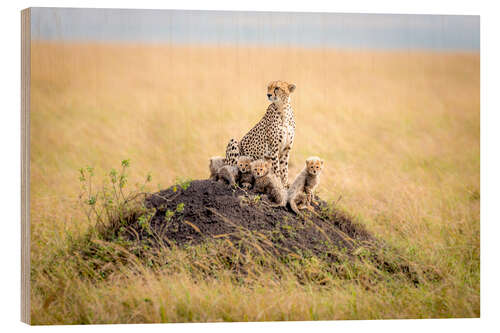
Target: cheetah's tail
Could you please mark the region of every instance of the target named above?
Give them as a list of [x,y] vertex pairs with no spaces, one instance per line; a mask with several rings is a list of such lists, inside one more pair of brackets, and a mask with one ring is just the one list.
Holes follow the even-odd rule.
[[237,140],[233,138],[229,140],[226,150],[225,164],[228,165],[237,165],[237,159],[240,154],[239,144]]
[[293,193],[289,193],[287,200],[290,205],[290,207],[294,213],[298,214],[296,215],[300,214],[300,212],[297,206],[296,199],[296,195]]

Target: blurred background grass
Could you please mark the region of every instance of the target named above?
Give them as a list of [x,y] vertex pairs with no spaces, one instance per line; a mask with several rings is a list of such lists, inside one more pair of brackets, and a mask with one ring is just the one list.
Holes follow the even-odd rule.
[[[263,115],[267,106],[266,85],[271,80],[284,80],[297,85],[292,101],[297,123],[296,138],[291,154],[290,173],[292,177],[300,170],[306,157],[317,154],[326,161],[319,191],[320,196],[329,200],[341,198],[340,205],[382,239],[402,250],[416,262],[431,266],[444,277],[441,281],[417,288],[410,285],[383,285],[374,290],[363,290],[351,284],[309,290],[297,285],[265,283],[265,289],[246,288],[222,281],[196,283],[185,277],[144,273],[143,277],[123,275],[111,284],[93,285],[74,276],[66,281],[58,280],[48,272],[32,281],[32,317],[36,323],[78,322],[84,312],[94,322],[164,321],[164,316],[143,305],[123,307],[148,295],[171,305],[183,305],[187,312],[166,309],[168,321],[191,320],[255,320],[361,318],[479,317],[479,231],[480,203],[479,170],[479,54],[474,52],[352,51],[325,48],[226,46],[192,46],[121,43],[32,42],[31,114],[31,181],[32,269],[42,272],[50,255],[66,247],[67,236],[76,237],[87,230],[88,224],[76,202],[79,190],[78,169],[90,165],[101,178],[123,159],[130,158],[132,165],[131,183],[141,180],[151,171],[156,188],[166,188],[178,177],[207,178],[209,156],[222,155],[230,137],[241,138]],[[54,282],[65,286],[62,290],[50,287]],[[55,299],[47,303],[50,294]]]

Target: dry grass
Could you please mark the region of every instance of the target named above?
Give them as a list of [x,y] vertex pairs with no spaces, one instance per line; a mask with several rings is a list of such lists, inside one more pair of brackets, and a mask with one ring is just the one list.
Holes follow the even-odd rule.
[[[133,322],[251,320],[294,320],[372,318],[475,317],[480,313],[479,290],[479,55],[405,52],[353,52],[324,49],[286,49],[234,47],[187,47],[174,46],[34,43],[32,49],[31,140],[32,318],[34,323]],[[291,158],[291,176],[299,171],[306,157],[317,154],[327,161],[319,193],[328,200],[342,196],[341,205],[377,235],[400,250],[416,265],[432,266],[443,278],[439,281],[427,281],[416,288],[411,282],[385,281],[368,290],[354,280],[333,279],[329,285],[299,284],[292,277],[280,281],[265,275],[250,284],[237,284],[226,278],[194,280],[187,270],[180,269],[175,273],[141,267],[139,272],[123,268],[107,280],[95,283],[80,277],[71,263],[52,270],[49,261],[67,248],[69,243],[86,232],[89,226],[77,203],[79,167],[91,165],[103,174],[125,158],[131,158],[136,182],[151,171],[154,183],[163,188],[172,183],[176,177],[205,178],[208,174],[208,157],[223,154],[228,138],[242,136],[262,115],[267,105],[265,90],[267,82],[276,79],[290,81],[298,86],[292,100],[298,126]]]

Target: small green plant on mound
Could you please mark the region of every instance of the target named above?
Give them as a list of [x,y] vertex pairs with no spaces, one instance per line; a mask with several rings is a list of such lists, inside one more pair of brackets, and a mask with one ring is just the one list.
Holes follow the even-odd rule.
[[176,192],[180,187],[182,190],[186,190],[191,185],[192,179],[188,178],[177,177],[176,179],[176,183],[173,187],[173,191]]
[[114,235],[123,226],[127,225],[133,220],[140,221],[141,226],[145,228],[151,215],[151,211],[145,207],[144,202],[146,185],[152,181],[152,175],[148,173],[143,183],[137,184],[135,189],[130,190],[127,188],[128,180],[128,169],[130,166],[130,159],[121,160],[121,167],[119,171],[113,168],[109,171],[108,176],[99,187],[95,184],[94,177],[94,168],[90,167],[79,169],[79,178],[81,186],[81,191],[79,197],[86,215],[91,225],[94,225],[99,233],[109,239],[109,233]]

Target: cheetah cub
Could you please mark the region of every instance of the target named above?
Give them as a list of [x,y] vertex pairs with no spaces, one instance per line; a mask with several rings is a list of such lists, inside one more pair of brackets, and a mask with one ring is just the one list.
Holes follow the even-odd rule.
[[[297,176],[288,190],[288,201],[292,210],[297,214],[299,214],[299,209],[308,208],[306,209],[312,210],[311,202],[314,202],[313,193],[320,181],[320,175],[323,169],[324,161],[319,158],[313,156],[306,159],[306,164],[302,171]],[[299,207],[296,207],[298,203]]]
[[253,176],[251,175],[250,168],[251,158],[246,156],[240,156],[237,160],[237,166],[229,165],[224,165],[217,170],[215,180],[222,180],[226,182],[232,186],[236,185],[237,183],[241,184],[243,188],[247,189],[251,188],[253,180]]
[[271,205],[273,207],[285,207],[287,200],[287,192],[283,187],[280,181],[275,174],[271,171],[272,165],[271,161],[267,160],[259,159],[251,163],[251,170],[252,174],[255,179],[254,189],[258,192],[263,193],[269,196],[270,200],[274,201],[276,203]]
[[225,165],[225,158],[219,156],[215,156],[210,158],[209,167],[210,172],[210,176],[209,179],[212,180],[217,181],[218,177],[217,176],[218,170]]
[[247,156],[240,156],[237,160],[237,165],[239,173],[238,178],[239,183],[241,184],[242,188],[246,189],[250,189],[252,186],[254,179],[254,178],[251,171],[251,166],[252,158]]
[[232,186],[236,185],[237,179],[238,179],[239,171],[237,166],[229,165],[224,165],[217,171],[217,175],[216,180],[225,182]]

